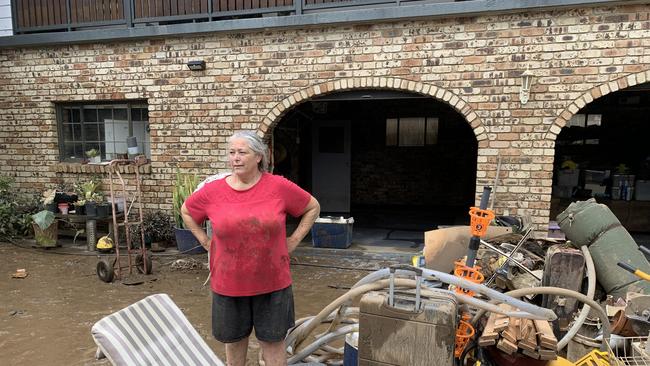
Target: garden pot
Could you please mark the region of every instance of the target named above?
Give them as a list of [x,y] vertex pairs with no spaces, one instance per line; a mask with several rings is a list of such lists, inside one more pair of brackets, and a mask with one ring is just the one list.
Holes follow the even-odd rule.
[[69,204],[67,203],[59,203],[58,206],[59,211],[64,215],[67,215],[69,210]]
[[112,211],[111,210],[111,206],[108,204],[101,203],[103,204],[97,204],[97,217],[100,218],[104,218],[110,215]]
[[57,203],[53,202],[52,203],[46,204],[46,210],[47,210],[54,213],[58,213],[58,207]]
[[87,202],[85,205],[85,212],[87,216],[89,216],[93,217],[97,216],[97,206],[96,202]]
[[58,221],[55,220],[49,227],[45,229],[41,229],[40,226],[35,223],[32,224],[34,230],[35,238],[37,246],[49,248],[50,247],[57,247],[58,231]]
[[96,156],[94,157],[90,157],[89,159],[89,163],[92,164],[100,164],[101,162],[101,158],[100,156]]
[[205,249],[198,241],[189,229],[182,229],[175,227],[175,234],[177,245],[178,251],[182,254],[200,254],[207,253]]

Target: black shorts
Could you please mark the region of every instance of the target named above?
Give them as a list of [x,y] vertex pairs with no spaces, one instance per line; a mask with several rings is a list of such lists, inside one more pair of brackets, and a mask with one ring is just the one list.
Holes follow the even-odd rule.
[[233,297],[220,295],[213,292],[212,313],[212,328],[213,336],[219,341],[225,343],[231,343],[239,341],[249,336],[254,327],[257,340],[268,342],[276,342],[284,340],[288,330],[294,326],[294,309],[292,287],[290,286],[284,289],[269,293],[255,296]]

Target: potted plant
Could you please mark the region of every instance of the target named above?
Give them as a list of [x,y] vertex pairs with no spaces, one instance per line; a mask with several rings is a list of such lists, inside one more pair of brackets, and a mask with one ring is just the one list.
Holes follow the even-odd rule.
[[85,215],[85,210],[86,200],[84,199],[80,199],[73,203],[75,209],[74,210],[76,215]]
[[43,210],[31,216],[33,221],[32,225],[34,230],[36,243],[41,247],[54,247],[57,245],[58,231],[58,222],[56,221],[54,213],[48,210]]
[[58,212],[58,207],[56,202],[55,201],[57,190],[55,189],[48,189],[42,193],[42,197],[41,201],[45,207],[45,209],[51,212],[56,213]]
[[142,226],[144,228],[145,236],[145,242],[149,239],[151,243],[152,250],[156,249],[160,250],[164,250],[166,244],[172,241],[175,235],[174,227],[174,223],[171,217],[166,213],[159,210],[147,212],[144,216]]
[[102,202],[103,202],[104,198],[100,193],[95,192],[87,199],[86,200],[85,209],[87,217],[88,216],[94,216],[92,217],[98,216],[98,204]]
[[175,184],[173,190],[173,212],[176,225],[175,230],[175,236],[178,250],[182,253],[191,254],[198,254],[205,253],[205,250],[191,232],[190,230],[185,228],[181,215],[181,208],[185,201],[194,191],[198,185],[199,181],[197,175],[183,174],[177,171]]
[[90,165],[91,164],[97,164],[101,163],[101,159],[100,152],[96,149],[93,148],[93,149],[86,151],[85,154],[88,157]]
[[96,192],[101,184],[100,180],[97,178],[93,178],[87,181],[75,184],[74,189],[78,196],[77,207],[80,207],[83,203],[85,214],[89,216],[97,216],[96,208],[96,204],[103,201],[103,196]]

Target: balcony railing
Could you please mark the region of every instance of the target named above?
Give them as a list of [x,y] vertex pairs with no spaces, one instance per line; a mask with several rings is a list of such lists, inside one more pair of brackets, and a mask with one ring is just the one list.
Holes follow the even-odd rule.
[[14,34],[81,30],[108,27],[135,27],[154,24],[172,24],[188,22],[203,22],[230,18],[257,17],[272,14],[281,16],[354,7],[383,6],[398,6],[402,4],[417,2],[424,3],[447,3],[463,0],[11,0],[14,23]]

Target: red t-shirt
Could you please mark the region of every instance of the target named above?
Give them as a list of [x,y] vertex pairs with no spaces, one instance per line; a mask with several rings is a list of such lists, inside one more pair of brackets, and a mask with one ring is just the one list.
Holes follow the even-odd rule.
[[276,291],[287,287],[292,283],[289,265],[289,255],[287,250],[285,221],[287,213],[296,217],[303,214],[311,195],[292,182],[280,176],[264,173],[258,182],[252,187],[243,191],[234,190],[222,179],[208,183],[200,190],[191,195],[184,203],[195,222],[201,223],[208,217],[212,225],[212,243],[210,251],[211,289],[216,293],[227,296],[252,296]]

